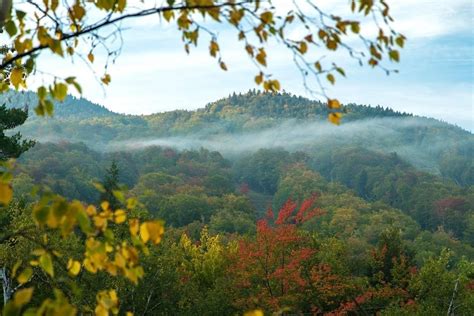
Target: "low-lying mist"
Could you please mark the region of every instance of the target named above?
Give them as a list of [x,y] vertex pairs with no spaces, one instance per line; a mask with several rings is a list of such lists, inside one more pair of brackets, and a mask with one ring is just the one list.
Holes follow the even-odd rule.
[[[466,132],[464,138],[457,135],[450,135],[451,131],[442,123],[437,121],[410,117],[411,118],[382,118],[343,123],[339,127],[322,121],[304,123],[294,120],[286,120],[273,127],[255,131],[247,131],[240,133],[212,134],[207,131],[213,130],[212,126],[198,133],[190,135],[127,140],[110,142],[106,147],[107,151],[139,150],[151,146],[158,146],[171,147],[180,150],[205,148],[211,150],[218,151],[228,158],[231,158],[256,151],[261,148],[283,148],[289,151],[299,151],[314,152],[323,149],[352,146],[358,146],[386,153],[394,152],[417,167],[424,170],[437,173],[437,159],[445,152],[454,146],[470,146],[472,151],[473,137],[472,133]],[[436,129],[437,133],[418,133],[430,129]]]

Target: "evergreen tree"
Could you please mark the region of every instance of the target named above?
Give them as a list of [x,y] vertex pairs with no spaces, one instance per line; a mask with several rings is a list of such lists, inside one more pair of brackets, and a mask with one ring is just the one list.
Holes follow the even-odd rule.
[[5,130],[9,130],[21,125],[25,122],[28,116],[28,110],[26,109],[24,110],[15,108],[7,109],[5,105],[1,105],[0,108],[0,160],[6,160],[10,158],[18,158],[22,153],[26,151],[33,146],[35,142],[31,140],[22,140],[22,136],[19,132],[11,136],[5,135]]
[[121,207],[121,204],[114,194],[114,191],[120,190],[119,181],[119,169],[115,160],[111,164],[110,168],[107,169],[105,177],[102,183],[104,190],[101,194],[100,198],[100,202],[104,201],[108,201],[112,209],[117,209]]

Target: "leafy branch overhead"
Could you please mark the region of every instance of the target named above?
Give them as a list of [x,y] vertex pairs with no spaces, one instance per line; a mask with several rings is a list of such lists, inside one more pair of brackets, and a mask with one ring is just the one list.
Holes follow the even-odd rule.
[[[218,35],[213,29],[220,24],[234,29],[236,41],[241,43],[244,51],[256,67],[255,83],[267,91],[280,91],[281,83],[268,71],[269,57],[273,53],[269,44],[273,41],[289,50],[295,66],[301,74],[304,86],[311,93],[327,99],[331,113],[328,120],[338,125],[341,117],[341,106],[337,99],[331,98],[326,94],[326,83],[335,84],[337,76],[345,76],[345,70],[327,56],[341,49],[360,64],[381,68],[388,73],[392,71],[383,65],[386,60],[398,63],[400,56],[399,49],[404,46],[405,37],[391,28],[392,19],[388,5],[385,0],[350,0],[348,17],[325,12],[314,0],[301,0],[285,3],[290,8],[282,13],[283,2],[258,0],[168,0],[162,5],[152,5],[145,3],[132,3],[125,0],[69,1],[45,0],[41,2],[29,0],[14,4],[11,12],[6,4],[0,23],[12,41],[3,47],[0,69],[2,76],[0,90],[5,91],[11,87],[17,89],[26,88],[29,75],[43,72],[36,64],[46,50],[61,58],[78,58],[89,64],[97,62],[96,54],[105,54],[104,71],[100,77],[103,84],[108,85],[112,80],[107,68],[119,55],[122,47],[124,22],[128,20],[149,17],[158,19],[165,24],[173,24],[181,33],[185,51],[190,53],[192,47],[198,45],[198,39],[203,38],[209,42],[209,53],[224,71],[228,69],[221,48]],[[39,115],[53,114],[52,100],[62,101],[71,88],[83,93],[75,77],[61,78],[53,76],[50,82],[38,89],[39,100],[36,110]],[[366,22],[368,31],[374,24],[377,30],[376,35],[368,35],[364,30]]]

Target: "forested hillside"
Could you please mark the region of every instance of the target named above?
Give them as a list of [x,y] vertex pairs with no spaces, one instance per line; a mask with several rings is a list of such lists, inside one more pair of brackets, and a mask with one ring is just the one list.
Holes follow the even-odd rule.
[[[288,311],[318,315],[326,313],[343,314],[420,315],[445,315],[455,286],[459,315],[469,315],[474,309],[474,199],[473,134],[445,123],[377,107],[346,105],[343,125],[335,126],[325,124],[326,108],[320,103],[287,94],[267,94],[249,92],[216,101],[197,111],[176,111],[145,116],[119,115],[84,100],[71,97],[56,107],[55,117],[47,120],[32,115],[20,131],[26,136],[40,141],[19,158],[12,184],[16,198],[0,221],[7,230],[19,230],[37,197],[29,194],[39,184],[42,192],[50,190],[67,198],[98,205],[105,198],[117,208],[125,207],[113,190],[122,190],[127,198],[134,198],[138,203],[131,216],[164,219],[166,231],[162,244],[143,260],[145,275],[138,288],[104,275],[99,281],[86,276],[70,296],[86,305],[95,300],[91,295],[105,285],[115,287],[122,303],[136,314],[159,315],[230,315],[258,308],[268,311]],[[33,246],[28,240],[0,245],[1,264],[9,266],[15,263],[12,253],[26,256]],[[10,106],[24,106],[35,95],[10,93],[3,100]],[[59,237],[52,245],[74,252],[79,241],[62,242]],[[111,226],[110,235],[124,234],[119,227]],[[39,275],[31,281],[43,286]]]
[[[344,124],[338,127],[325,122],[328,112],[327,107],[321,103],[285,93],[275,94],[251,91],[245,94],[236,94],[209,104],[205,108],[194,111],[174,111],[144,116],[120,115],[85,100],[70,97],[63,103],[57,104],[54,118],[46,119],[36,117],[31,111],[31,117],[19,130],[26,136],[42,142],[83,142],[90,148],[100,151],[121,151],[142,148],[152,145],[168,146],[180,149],[198,149],[202,147],[220,152],[228,157],[263,148],[283,147],[291,151],[304,151],[310,153],[355,146],[387,154],[395,153],[418,169],[453,180],[460,185],[474,185],[474,136],[468,131],[433,119],[417,117],[379,106],[375,107],[351,104],[345,106]],[[9,106],[21,107],[34,104],[36,96],[32,93],[11,93],[1,95],[2,101]]]

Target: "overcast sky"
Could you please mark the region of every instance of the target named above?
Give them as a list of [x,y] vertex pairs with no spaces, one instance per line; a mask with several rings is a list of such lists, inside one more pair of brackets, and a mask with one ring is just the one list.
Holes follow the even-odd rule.
[[[381,71],[359,66],[341,55],[341,63],[345,65],[348,79],[337,78],[337,83],[328,93],[344,102],[386,106],[399,110],[441,119],[461,126],[472,131],[474,127],[474,82],[473,78],[474,34],[473,0],[391,0],[392,14],[396,20],[396,29],[405,34],[408,39],[398,68],[400,73],[387,76]],[[76,74],[84,89],[84,97],[103,105],[112,110],[120,113],[143,114],[179,109],[194,109],[202,107],[207,103],[226,96],[233,92],[244,92],[255,87],[253,80],[256,70],[244,53],[240,43],[230,39],[230,31],[226,29],[219,30],[223,48],[223,56],[229,68],[227,72],[221,71],[214,60],[208,56],[207,42],[201,42],[201,48],[195,49],[188,57],[184,52],[179,34],[172,28],[163,25],[154,17],[148,20],[129,23],[124,35],[125,44],[121,55],[111,68],[112,82],[105,90],[96,82],[92,73],[80,61],[74,66],[54,60],[55,72],[64,75]],[[271,71],[281,82],[286,91],[299,95],[310,97],[304,90],[301,79],[284,48],[273,48],[269,62]],[[338,11],[347,8],[347,0],[322,0],[326,9]],[[40,66],[51,68],[52,61],[47,57]]]

